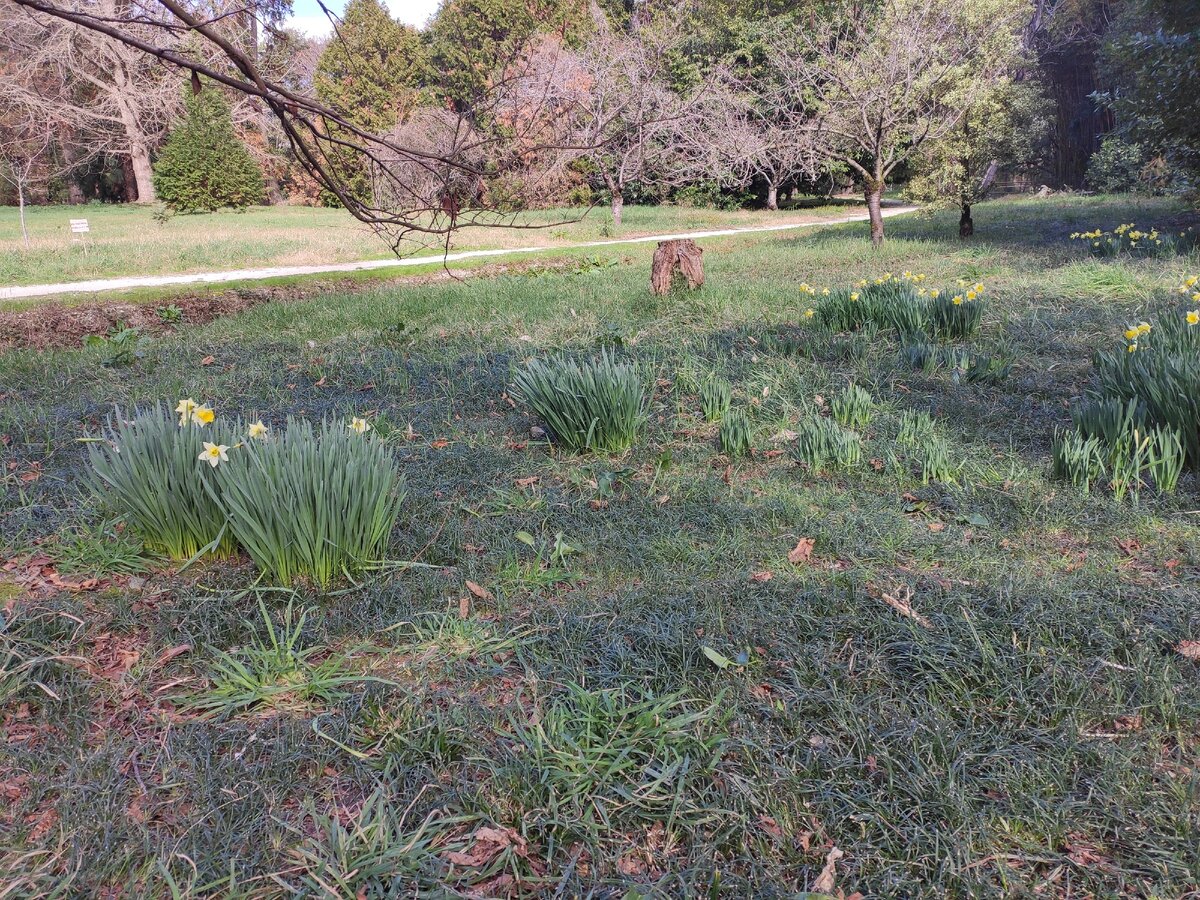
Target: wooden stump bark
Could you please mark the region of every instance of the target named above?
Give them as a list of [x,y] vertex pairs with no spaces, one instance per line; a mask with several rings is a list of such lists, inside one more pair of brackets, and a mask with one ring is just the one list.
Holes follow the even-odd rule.
[[651,278],[651,288],[656,295],[666,295],[671,291],[678,273],[690,289],[697,289],[704,284],[703,262],[702,257],[703,251],[692,239],[663,241],[659,243],[653,258]]

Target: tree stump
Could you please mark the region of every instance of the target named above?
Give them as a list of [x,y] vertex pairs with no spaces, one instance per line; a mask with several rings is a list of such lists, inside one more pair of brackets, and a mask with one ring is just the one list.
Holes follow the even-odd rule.
[[692,239],[663,241],[659,243],[653,258],[651,278],[651,288],[656,295],[666,295],[672,290],[678,273],[690,289],[697,289],[703,285],[704,277],[702,256],[703,251]]

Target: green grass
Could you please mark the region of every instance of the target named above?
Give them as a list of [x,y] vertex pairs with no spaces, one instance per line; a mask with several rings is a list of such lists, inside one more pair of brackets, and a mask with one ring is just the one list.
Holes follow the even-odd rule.
[[[205,561],[178,574],[154,560],[139,592],[115,577],[98,592],[18,594],[0,630],[0,782],[10,787],[0,825],[0,867],[20,892],[144,896],[329,896],[792,897],[812,888],[832,846],[840,848],[835,889],[875,897],[1183,897],[1200,883],[1200,669],[1175,648],[1200,638],[1200,524],[1196,474],[1186,472],[1175,495],[1118,501],[1102,488],[1086,493],[1051,478],[1051,442],[1093,380],[1092,354],[1119,343],[1128,321],[1153,320],[1200,259],[1084,261],[1068,233],[1133,220],[1150,226],[1184,212],[1162,201],[1058,198],[983,204],[975,210],[977,238],[960,243],[952,214],[888,221],[890,241],[872,251],[863,226],[706,242],[704,289],[657,300],[648,293],[649,246],[618,267],[338,293],[269,306],[151,341],[133,366],[104,369],[88,351],[2,354],[0,543],[25,560],[87,526],[106,533],[83,488],[87,445],[110,409],[197,396],[277,426],[287,419],[370,415],[407,477],[410,501],[377,573],[321,591],[249,591],[256,574],[247,560]],[[1014,361],[1006,378],[972,381],[956,366],[913,370],[890,330],[827,335],[805,318],[799,282],[832,289],[904,269],[926,274],[929,287],[984,280],[988,301],[978,334],[955,349]],[[595,356],[598,345],[636,363],[652,389],[647,422],[632,450],[618,457],[566,454],[529,430],[541,421],[512,395],[513,375],[530,359],[562,351]],[[786,434],[821,416],[849,383],[874,398],[857,466],[818,473],[796,463]],[[708,377],[726,380],[755,433],[752,455],[726,458],[698,393]]]
[[[0,207],[0,285],[53,283],[129,275],[179,274],[273,266],[304,266],[393,257],[386,242],[341,210],[301,207],[252,207],[243,212],[225,211],[155,220],[153,208],[130,205],[33,206],[26,211],[31,246],[25,248],[16,207]],[[783,212],[718,210],[668,206],[625,208],[622,226],[616,228],[606,208],[538,210],[503,219],[524,227],[504,228],[483,225],[462,230],[451,242],[451,251],[532,246],[552,246],[683,230],[704,230],[836,218],[857,210],[834,204]],[[85,242],[72,242],[68,221],[86,217],[92,229]],[[413,240],[402,245],[405,255],[424,254],[441,255],[445,245],[425,246]]]

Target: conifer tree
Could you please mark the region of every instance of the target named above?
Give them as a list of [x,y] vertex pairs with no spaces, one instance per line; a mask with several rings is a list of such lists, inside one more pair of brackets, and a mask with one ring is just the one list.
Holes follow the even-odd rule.
[[234,130],[230,106],[219,90],[212,85],[204,85],[199,92],[185,88],[185,118],[170,134],[154,166],[154,184],[159,198],[174,210],[181,212],[202,212],[225,208],[242,208],[263,201],[264,188],[261,171]]

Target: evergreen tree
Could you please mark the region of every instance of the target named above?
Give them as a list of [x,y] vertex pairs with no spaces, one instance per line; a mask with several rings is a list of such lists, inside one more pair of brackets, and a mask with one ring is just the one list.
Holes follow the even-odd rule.
[[[425,68],[423,47],[418,33],[392,18],[378,0],[350,0],[337,31],[322,53],[313,77],[314,88],[319,99],[342,114],[348,122],[372,134],[386,135],[405,119],[418,102],[420,85]],[[371,181],[365,160],[331,142],[325,149],[328,164],[355,198],[368,203],[371,199]],[[322,201],[329,206],[341,205],[330,191],[322,191]],[[331,127],[331,137],[339,137],[337,127]]]
[[378,0],[350,0],[336,33],[326,46],[318,62],[313,80],[318,99],[342,113],[354,125],[376,134],[385,134],[402,121],[417,102],[419,85],[424,71],[424,59],[420,37],[416,31],[393,19]]
[[197,93],[187,88],[185,99],[186,117],[170,134],[154,166],[154,184],[159,198],[172,208],[181,212],[210,211],[221,208],[242,208],[262,201],[264,188],[261,171],[234,131],[230,106],[217,88],[208,84]]

